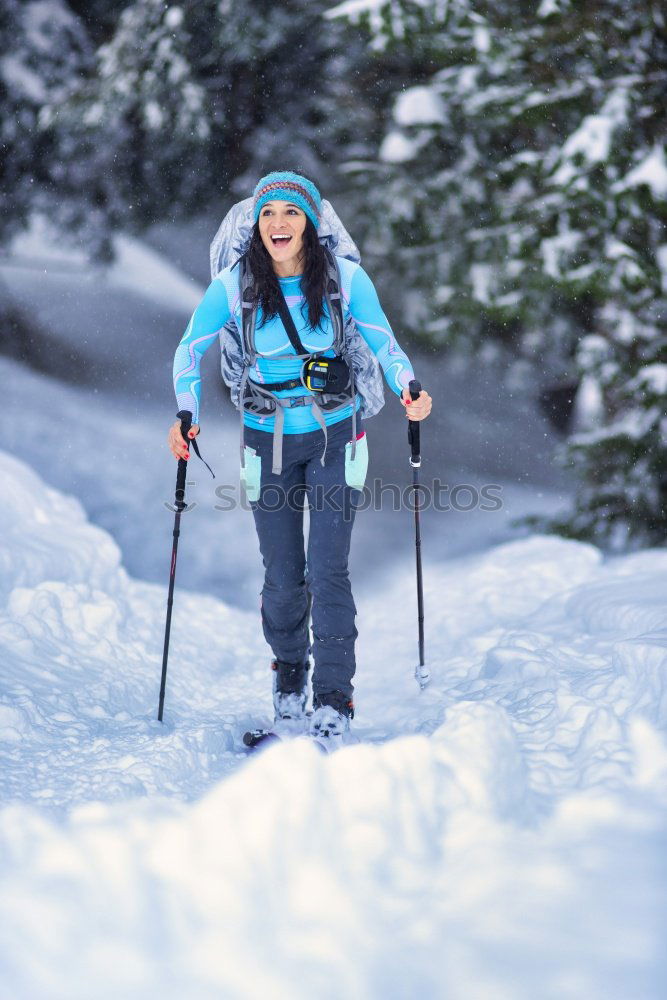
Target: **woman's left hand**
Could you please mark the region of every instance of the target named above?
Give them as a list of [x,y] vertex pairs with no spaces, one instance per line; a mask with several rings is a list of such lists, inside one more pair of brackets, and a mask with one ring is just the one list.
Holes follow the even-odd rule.
[[421,391],[418,399],[412,400],[408,389],[402,389],[401,400],[406,416],[409,420],[420,421],[426,418],[430,414],[432,406],[432,399],[426,390]]

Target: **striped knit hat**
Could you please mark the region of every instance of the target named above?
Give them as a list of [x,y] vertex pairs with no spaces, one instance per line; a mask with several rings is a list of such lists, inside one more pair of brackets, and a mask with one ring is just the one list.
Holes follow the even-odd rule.
[[296,173],[288,171],[277,171],[268,174],[259,181],[254,192],[253,212],[255,222],[257,222],[262,206],[266,203],[273,200],[282,200],[291,202],[301,208],[311,220],[318,229],[321,196],[315,185],[306,178]]

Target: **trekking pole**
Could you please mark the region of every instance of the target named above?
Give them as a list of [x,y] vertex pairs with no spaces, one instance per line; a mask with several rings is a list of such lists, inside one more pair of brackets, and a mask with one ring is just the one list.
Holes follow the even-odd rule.
[[[184,500],[187,469],[187,460],[179,457],[178,462],[175,496],[175,515],[173,533],[173,541],[168,596],[160,691],[159,696],[158,721],[162,722],[166,687],[167,666],[175,577],[176,563],[181,513],[187,506]],[[181,418],[181,435],[188,445],[192,443],[187,435],[192,423],[192,412],[183,410],[178,412],[177,417]]]
[[[408,421],[408,439],[411,449],[410,462],[413,472],[413,503],[415,522],[416,567],[417,583],[418,629],[419,662],[415,669],[415,678],[423,691],[430,679],[430,672],[425,665],[424,652],[424,618],[421,546],[419,498],[419,470],[421,465],[420,442],[420,421]],[[409,384],[409,390],[412,401],[418,399],[422,388],[420,382],[412,379]]]

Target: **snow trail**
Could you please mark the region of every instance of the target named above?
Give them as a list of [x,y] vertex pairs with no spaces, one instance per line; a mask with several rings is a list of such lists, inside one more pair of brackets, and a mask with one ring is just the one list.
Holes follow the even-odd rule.
[[47,487],[24,463],[2,452],[0,465],[8,506],[2,546],[0,728],[2,809],[0,813],[0,996],[21,1000],[72,998],[281,997],[484,997],[512,1000],[588,998],[659,1000],[667,978],[660,931],[666,901],[667,707],[667,552],[657,549],[605,562],[593,546],[536,535],[429,569],[425,581],[427,656],[434,680],[421,695],[411,674],[417,652],[412,568],[378,577],[380,586],[360,599],[356,730],[364,742],[326,758],[304,743],[275,745],[251,760],[239,750],[243,729],[268,720],[271,705],[269,659],[256,614],[237,610],[210,596],[176,589],[165,725],[155,722],[167,588],[130,578],[110,535],[89,523],[79,502]]

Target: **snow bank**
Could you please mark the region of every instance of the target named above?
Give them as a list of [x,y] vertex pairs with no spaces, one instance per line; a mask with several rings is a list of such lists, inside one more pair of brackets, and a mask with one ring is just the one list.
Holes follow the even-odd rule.
[[498,777],[511,784],[522,778],[515,748],[506,727],[488,707],[472,704],[454,715],[452,733],[402,739],[380,748],[356,747],[325,761],[311,746],[283,746],[269,752],[191,807],[129,808],[90,806],[76,810],[64,830],[33,812],[9,807],[2,816],[3,855],[13,860],[0,901],[5,978],[13,997],[309,997],[466,997],[539,998],[659,996],[651,970],[657,964],[659,911],[664,898],[654,879],[663,842],[657,813],[642,802],[628,810],[621,797],[572,795],[536,830],[511,821]]
[[0,731],[2,753],[0,831],[0,995],[17,1000],[260,997],[436,997],[510,1000],[659,999],[667,973],[660,922],[665,906],[667,551],[648,551],[605,563],[594,547],[538,535],[429,570],[425,582],[427,654],[434,681],[420,694],[411,675],[416,643],[412,564],[361,603],[356,730],[363,742],[326,759],[302,741],[271,748],[248,762],[238,742],[246,724],[268,718],[270,680],[257,614],[242,614],[202,594],[177,592],[165,726],[154,722],[165,608],[165,589],[129,578],[108,535],[87,523],[78,503],[47,488],[21,461],[0,454],[0,467],[9,502],[2,545]]
[[163,255],[150,248],[145,242],[122,233],[113,237],[115,260],[111,265],[91,266],[86,252],[65,234],[61,233],[48,218],[35,211],[30,217],[27,227],[13,237],[3,263],[5,268],[20,266],[42,267],[44,273],[70,270],[72,274],[88,272],[88,280],[93,279],[102,293],[111,296],[130,292],[159,304],[162,308],[191,313],[200,302],[205,289],[189,278]]
[[[49,488],[19,460],[2,453],[0,467],[7,501],[5,530],[0,551],[0,641],[3,651],[3,680],[0,689],[0,736],[9,750],[0,780],[3,797],[46,803],[57,812],[87,800],[124,798],[164,791],[186,797],[198,795],[236,759],[233,754],[218,756],[231,741],[228,728],[220,724],[220,665],[225,660],[234,671],[236,655],[266,663],[266,646],[258,639],[256,616],[233,610],[210,597],[177,590],[172,625],[169,691],[175,710],[165,728],[154,722],[161,665],[167,588],[132,580],[120,564],[120,552],[108,533],[89,523],[78,501]],[[196,709],[196,726],[180,722],[177,708],[183,697]],[[259,712],[261,704],[248,693],[245,711]],[[243,699],[245,678],[237,676],[236,703]],[[198,763],[201,754],[205,759],[203,770]]]

